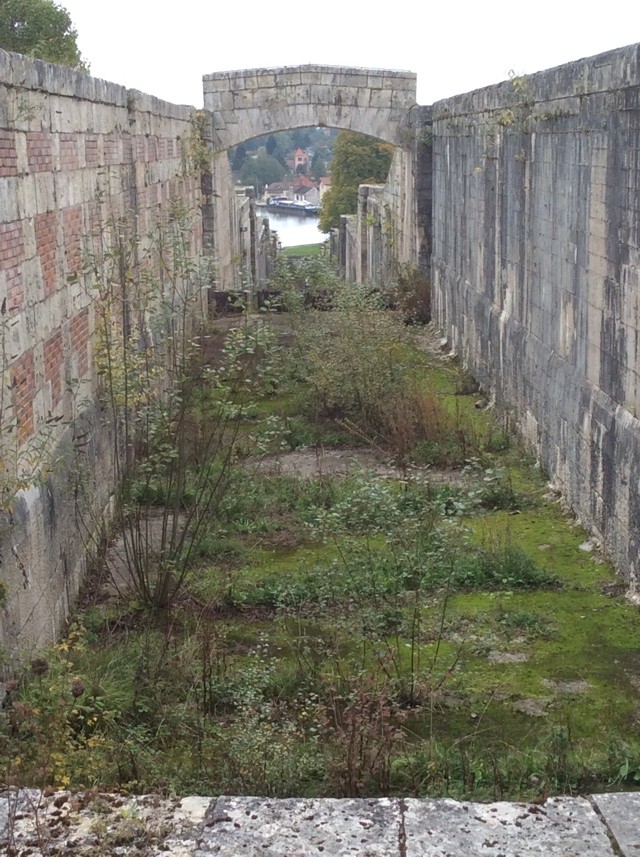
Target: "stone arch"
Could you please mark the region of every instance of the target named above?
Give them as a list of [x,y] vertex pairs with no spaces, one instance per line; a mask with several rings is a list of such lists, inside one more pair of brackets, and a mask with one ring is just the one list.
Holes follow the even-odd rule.
[[218,150],[228,149],[256,136],[303,127],[327,127],[364,133],[399,147],[406,145],[406,135],[401,132],[408,113],[416,103],[416,75],[412,72],[310,65],[213,73],[203,77],[204,106],[212,115],[214,148]]

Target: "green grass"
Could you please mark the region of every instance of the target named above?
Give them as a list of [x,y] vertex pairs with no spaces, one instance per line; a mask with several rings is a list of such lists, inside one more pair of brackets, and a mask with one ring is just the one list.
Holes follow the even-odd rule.
[[318,256],[324,254],[325,250],[325,243],[313,243],[315,244],[310,244],[287,247],[282,249],[282,255],[287,256],[299,257],[300,256]]

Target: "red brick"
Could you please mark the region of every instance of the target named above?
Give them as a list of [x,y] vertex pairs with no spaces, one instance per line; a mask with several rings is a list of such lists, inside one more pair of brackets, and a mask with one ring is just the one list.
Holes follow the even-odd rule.
[[139,162],[146,162],[147,158],[147,138],[140,136],[136,136],[134,141],[135,155],[135,160]]
[[119,138],[115,135],[109,135],[104,137],[104,156],[105,164],[112,165],[120,163],[121,160],[120,155],[120,149]]
[[22,263],[24,259],[24,235],[21,221],[13,221],[8,223],[0,224],[0,270],[6,271],[7,289],[7,311],[13,314],[22,308],[24,301],[24,290],[22,278]]
[[43,132],[28,132],[26,136],[27,152],[27,158],[30,171],[35,172],[50,171],[53,169],[52,148],[52,134]]
[[34,417],[33,404],[35,393],[35,373],[33,349],[30,349],[13,363],[11,369],[11,376],[12,390],[16,416],[18,424],[18,436],[20,443],[26,440],[34,434]]
[[66,171],[77,170],[79,167],[79,154],[78,152],[79,138],[77,134],[66,133],[59,136],[60,159],[60,166],[61,170]]
[[87,167],[96,167],[100,165],[100,155],[98,141],[98,136],[94,134],[87,134],[84,141],[85,147],[85,162]]
[[78,371],[80,376],[86,375],[89,367],[89,310],[86,308],[81,311],[71,318],[70,327],[71,341],[71,345],[74,352],[78,357]]
[[45,296],[49,296],[56,290],[58,282],[57,264],[56,229],[56,218],[55,211],[36,215],[34,221],[37,253],[40,259]]
[[62,380],[64,365],[63,340],[61,332],[57,331],[48,339],[44,342],[43,349],[45,379],[51,384],[51,407],[55,409],[62,399]]
[[64,238],[64,245],[66,264],[66,271],[70,274],[76,274],[80,273],[82,266],[82,241],[83,233],[82,210],[80,205],[66,208],[62,211]]
[[150,162],[156,162],[158,159],[158,138],[154,136],[149,136],[147,139],[147,150],[148,154],[147,159]]
[[7,130],[0,130],[0,176],[10,176],[17,175],[17,154],[15,144],[15,134]]

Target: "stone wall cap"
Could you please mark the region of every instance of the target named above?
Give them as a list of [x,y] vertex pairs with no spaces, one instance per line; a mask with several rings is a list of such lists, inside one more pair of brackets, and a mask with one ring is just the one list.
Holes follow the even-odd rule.
[[250,75],[271,74],[284,74],[304,71],[321,73],[325,72],[334,74],[340,72],[349,75],[355,75],[363,73],[381,75],[389,75],[401,77],[417,78],[417,73],[408,70],[361,67],[353,67],[307,64],[306,65],[275,67],[264,67],[248,69],[223,70],[203,75],[203,80],[211,80],[222,79],[228,76],[243,77]]

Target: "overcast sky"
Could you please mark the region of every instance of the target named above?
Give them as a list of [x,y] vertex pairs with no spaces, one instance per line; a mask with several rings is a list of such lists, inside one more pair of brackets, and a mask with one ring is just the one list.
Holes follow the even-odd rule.
[[385,0],[330,0],[301,3],[276,3],[266,0],[112,0],[58,0],[67,8],[78,31],[80,49],[90,64],[92,74],[179,103],[202,106],[201,75],[226,70],[312,63],[409,70],[418,73],[418,103],[424,104],[506,79],[510,71],[526,74],[640,40],[640,4],[635,0],[610,0],[597,4],[570,0],[475,0]]

